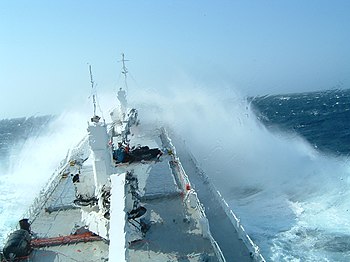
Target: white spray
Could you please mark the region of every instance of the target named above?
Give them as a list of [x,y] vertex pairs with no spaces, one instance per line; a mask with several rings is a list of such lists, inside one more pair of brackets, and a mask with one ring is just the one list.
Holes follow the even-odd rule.
[[[167,89],[169,93],[163,96],[155,90],[140,91],[135,101],[142,106],[140,111],[141,119],[149,117],[149,122],[156,120],[161,124],[169,125],[185,142],[199,162],[202,168],[214,182],[236,213],[240,216],[242,223],[261,248],[267,258],[277,261],[300,257],[311,259],[307,253],[310,247],[308,242],[302,247],[291,246],[286,236],[281,234],[303,226],[333,233],[340,232],[350,233],[349,226],[350,222],[347,205],[350,201],[349,187],[350,177],[349,169],[344,159],[334,158],[320,154],[303,139],[297,135],[280,132],[272,133],[258,122],[247,101],[239,94],[228,88],[208,89],[201,88],[192,83],[186,83],[180,86],[177,85]],[[315,255],[319,259],[324,255],[323,251]],[[336,221],[330,226],[329,220]],[[343,197],[346,204],[341,204]]]
[[38,136],[28,138],[23,145],[21,151],[11,153],[17,157],[13,157],[7,173],[1,176],[0,189],[1,193],[0,198],[0,242],[3,243],[8,232],[16,225],[18,220],[27,209],[31,203],[59,165],[60,161],[65,158],[66,154],[68,153],[68,149],[76,145],[86,132],[86,117],[76,112],[66,112],[49,124],[45,131]]

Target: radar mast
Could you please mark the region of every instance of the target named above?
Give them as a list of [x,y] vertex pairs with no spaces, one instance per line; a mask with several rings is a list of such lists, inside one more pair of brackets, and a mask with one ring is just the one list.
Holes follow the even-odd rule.
[[124,53],[120,54],[122,55],[122,60],[118,61],[121,62],[122,62],[122,70],[121,72],[124,76],[124,82],[126,91],[128,91],[127,78],[128,69],[126,67],[125,62],[129,61],[130,60],[126,60],[125,57]]
[[124,53],[122,53],[122,60],[121,60],[117,62],[122,62],[122,70],[121,72],[124,76],[124,81],[125,89],[124,91],[122,87],[118,90],[117,97],[120,103],[121,115],[121,117],[124,121],[126,114],[127,106],[126,91],[128,91],[127,78],[128,69],[126,67],[125,62],[130,60],[126,60],[125,57]]
[[91,119],[91,123],[92,122],[98,123],[100,118],[100,117],[96,115],[96,99],[95,88],[95,84],[93,80],[92,69],[91,65],[89,65],[90,80],[91,84],[92,91],[93,105],[94,109],[93,116]]

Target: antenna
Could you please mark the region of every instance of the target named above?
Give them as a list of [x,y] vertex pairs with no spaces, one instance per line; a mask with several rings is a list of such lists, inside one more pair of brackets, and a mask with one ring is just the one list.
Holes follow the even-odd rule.
[[96,116],[96,100],[94,90],[95,92],[94,87],[94,83],[93,78],[91,65],[89,65],[90,79],[92,90],[93,99],[94,111],[94,116]]
[[121,60],[117,62],[122,62],[122,72],[121,72],[124,76],[125,86],[126,90],[128,89],[127,80],[127,76],[128,70],[125,65],[125,61],[126,62],[130,60],[125,60],[125,56],[123,52],[121,55],[122,55],[122,60]]

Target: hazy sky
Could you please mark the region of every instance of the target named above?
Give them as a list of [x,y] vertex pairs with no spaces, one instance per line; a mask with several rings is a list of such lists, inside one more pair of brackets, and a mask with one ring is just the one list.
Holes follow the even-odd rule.
[[124,52],[130,61],[128,66],[138,84],[146,88],[165,88],[171,82],[173,86],[184,75],[196,82],[205,83],[217,89],[224,84],[236,88],[249,95],[269,94],[338,88],[350,88],[350,0],[294,0],[286,1],[184,0],[173,1],[161,0],[118,1],[66,0],[55,1],[1,0],[0,5],[0,99],[1,107],[0,118],[40,114],[57,113],[62,108],[75,102],[76,95],[87,97],[90,92],[88,63],[92,64],[98,90],[105,91],[116,89],[120,66],[120,53]]

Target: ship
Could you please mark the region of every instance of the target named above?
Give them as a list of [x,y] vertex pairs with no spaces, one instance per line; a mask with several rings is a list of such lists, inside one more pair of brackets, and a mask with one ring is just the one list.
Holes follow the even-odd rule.
[[[136,108],[129,107],[126,94],[128,69],[125,64],[126,60],[123,53],[121,60],[125,86],[117,91],[115,108],[110,111],[111,120],[107,122],[96,114],[96,96],[92,95],[94,109],[92,117],[88,120],[87,133],[74,148],[69,149],[69,153],[62,161],[32,204],[19,220],[18,226],[10,231],[5,243],[2,243],[1,261],[113,261],[241,261],[265,261],[259,249],[246,232],[239,219],[226,202],[187,147],[177,148],[166,127],[143,123]],[[91,66],[89,66],[91,85],[94,88]]]

